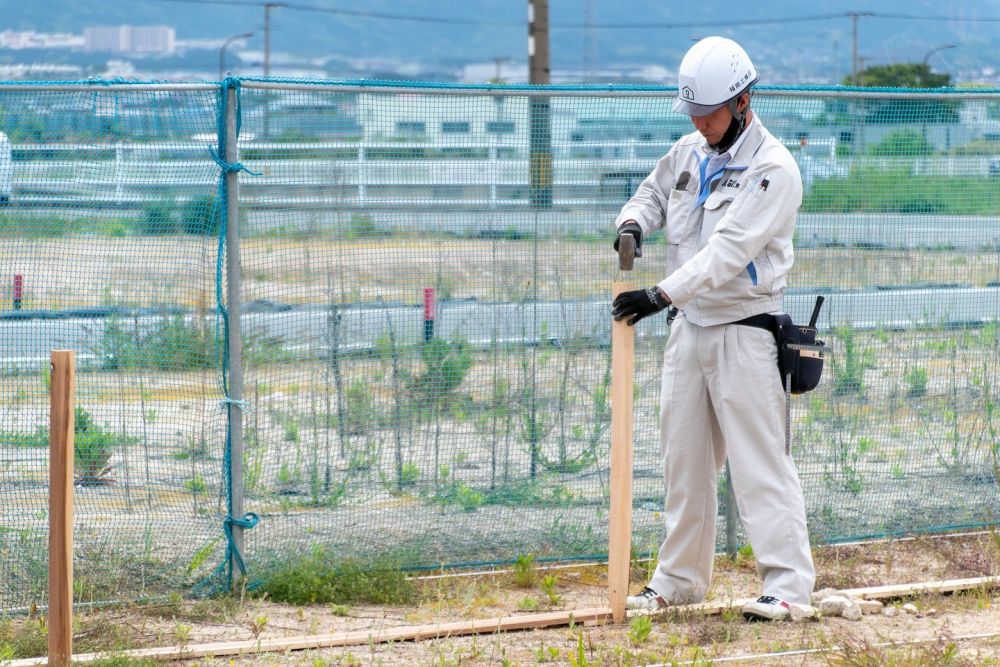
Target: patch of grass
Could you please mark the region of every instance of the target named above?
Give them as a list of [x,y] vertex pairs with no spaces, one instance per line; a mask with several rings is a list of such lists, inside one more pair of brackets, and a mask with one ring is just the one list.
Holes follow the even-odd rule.
[[157,667],[168,663],[156,661],[152,658],[144,657],[136,657],[120,654],[112,654],[97,659],[87,664],[98,667]]
[[556,591],[556,587],[557,579],[556,575],[545,575],[542,579],[541,584],[541,588],[543,592],[547,597],[550,605],[554,606],[559,604],[561,600],[561,596]]
[[327,549],[317,546],[307,553],[279,565],[264,575],[261,584],[254,594],[261,596],[266,595],[269,600],[293,604],[352,604],[363,603],[386,604],[403,604],[415,600],[415,590],[412,583],[396,566],[381,563],[366,567],[354,561],[336,559]]
[[8,236],[32,238],[54,238],[64,236],[73,230],[76,225],[73,220],[60,218],[43,218],[16,213],[0,213],[0,236]]
[[519,554],[517,557],[513,566],[514,582],[518,588],[530,588],[534,586],[537,578],[536,557],[534,554]]
[[802,210],[806,212],[820,211],[846,213],[864,211],[887,213],[918,213],[979,214],[994,215],[1000,207],[1000,191],[990,179],[947,176],[929,176],[913,174],[911,168],[881,169],[875,166],[853,167],[847,177],[816,179],[803,201]]
[[885,646],[865,638],[850,636],[842,637],[838,640],[836,649],[826,656],[829,667],[882,667],[888,665],[894,667],[961,667],[976,664],[972,659],[961,655],[957,645],[948,633],[944,632],[933,641],[905,646]]
[[647,616],[637,616],[630,621],[628,635],[633,644],[641,644],[647,641],[651,633],[653,625],[651,617]]
[[47,654],[48,646],[47,629],[44,618],[38,618],[19,620],[15,620],[8,618],[0,618],[0,659],[7,660],[42,656]]
[[[113,448],[117,445],[132,443],[138,440],[124,435],[107,431],[96,425],[88,411],[79,405],[74,408],[74,470],[77,483],[86,486],[98,486],[113,483],[109,476],[110,470],[110,460],[113,454]],[[18,447],[48,447],[50,439],[49,428],[40,426],[34,433],[22,433],[0,432],[0,444]]]
[[141,327],[137,333],[134,325],[118,317],[109,317],[105,321],[98,351],[104,370],[114,370],[132,368],[151,368],[163,371],[214,367],[216,363],[216,336],[206,321],[189,321],[181,314],[163,315],[152,327]]

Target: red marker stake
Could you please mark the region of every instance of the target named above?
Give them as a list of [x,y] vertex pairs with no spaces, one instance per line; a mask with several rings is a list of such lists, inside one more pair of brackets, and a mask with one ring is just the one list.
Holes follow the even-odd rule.
[[20,310],[22,305],[23,287],[23,274],[14,274],[13,293],[13,306],[14,310]]
[[424,300],[424,341],[428,342],[433,338],[434,334],[435,300],[435,288],[424,288],[423,292]]

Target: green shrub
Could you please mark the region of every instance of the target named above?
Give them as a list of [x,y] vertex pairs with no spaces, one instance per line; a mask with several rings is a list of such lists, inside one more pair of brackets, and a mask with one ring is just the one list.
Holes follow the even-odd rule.
[[263,581],[255,593],[260,596],[266,595],[270,601],[300,605],[309,604],[403,604],[415,600],[414,586],[398,568],[388,564],[377,564],[367,568],[354,561],[337,561],[326,548],[316,546],[308,553],[281,564],[263,576]]
[[189,322],[181,314],[163,315],[151,328],[140,329],[137,336],[134,326],[119,317],[110,317],[105,320],[103,332],[100,341],[100,355],[102,359],[102,366],[106,371],[128,368],[154,368],[160,370],[177,370],[195,368],[207,368],[215,365],[216,355],[216,343],[215,336],[207,325],[195,321]]
[[403,487],[414,486],[417,482],[420,476],[420,470],[418,466],[410,461],[402,464],[400,471],[399,487]]
[[215,209],[215,197],[210,195],[199,195],[186,200],[180,208],[180,223],[182,231],[189,234],[198,235],[217,235],[219,231],[219,216]]
[[905,381],[907,385],[907,389],[906,396],[912,398],[917,398],[925,396],[927,392],[928,376],[927,369],[922,367],[909,368],[905,375]]
[[[88,411],[80,405],[74,409],[74,470],[76,482],[83,486],[103,486],[113,484],[114,480],[109,477],[111,469],[110,462],[114,446],[123,441],[128,442],[133,440],[125,436],[106,431],[96,425]],[[48,440],[48,433],[46,428],[44,435]]]
[[530,588],[534,586],[537,576],[537,571],[535,565],[536,558],[534,554],[519,554],[513,566],[514,581],[516,586],[520,588]]
[[171,234],[177,232],[177,226],[174,214],[176,206],[175,202],[162,200],[145,204],[143,214],[139,221],[138,227],[141,234],[158,235]]

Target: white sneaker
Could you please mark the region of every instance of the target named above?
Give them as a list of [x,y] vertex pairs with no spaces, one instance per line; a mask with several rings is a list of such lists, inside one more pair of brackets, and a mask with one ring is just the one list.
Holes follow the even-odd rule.
[[648,587],[644,587],[638,595],[634,596],[627,596],[626,601],[626,609],[633,610],[651,610],[653,611],[662,609],[668,606],[664,598]]
[[790,606],[788,602],[771,596],[763,595],[756,600],[748,603],[742,608],[743,617],[749,621],[776,620],[783,620],[789,618],[790,614]]

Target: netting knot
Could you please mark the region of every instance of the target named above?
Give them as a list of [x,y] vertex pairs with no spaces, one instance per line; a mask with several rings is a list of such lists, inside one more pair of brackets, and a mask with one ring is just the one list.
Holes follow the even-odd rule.
[[227,515],[223,522],[223,528],[228,541],[228,550],[229,555],[244,577],[247,572],[244,560],[235,542],[232,527],[235,526],[245,529],[251,529],[258,525],[260,518],[256,513],[251,512],[247,512],[240,518],[233,517],[232,515]]
[[244,414],[251,414],[251,410],[249,408],[249,402],[245,400],[241,400],[233,399],[229,397],[225,397],[219,401],[220,410],[226,410],[229,405],[237,406]]
[[208,150],[216,164],[221,168],[224,173],[233,173],[242,171],[254,176],[258,176],[262,175],[262,172],[255,172],[249,169],[241,162],[230,163],[224,160],[215,149],[209,147]]

